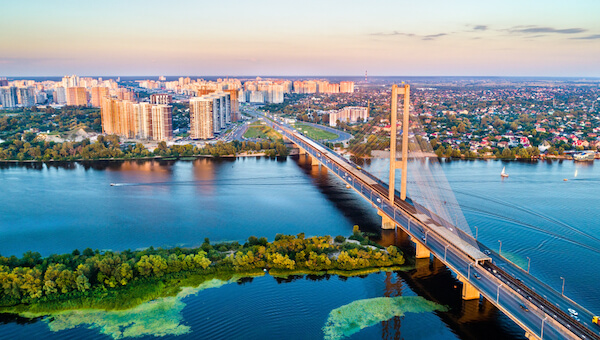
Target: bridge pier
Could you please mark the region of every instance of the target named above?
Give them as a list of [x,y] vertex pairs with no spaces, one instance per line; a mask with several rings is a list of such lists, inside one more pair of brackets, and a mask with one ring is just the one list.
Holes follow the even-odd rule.
[[299,152],[297,153],[300,155],[305,155],[308,153],[302,148],[298,147]]
[[462,293],[462,299],[465,300],[473,300],[478,299],[480,298],[480,294],[478,290],[468,282],[468,280],[460,275],[457,275],[458,280],[463,284]]
[[318,166],[320,163],[318,159],[314,157],[310,156],[309,157],[311,161],[311,165],[314,166]]
[[379,210],[378,211],[378,215],[382,217],[382,229],[395,229],[396,227],[395,221],[388,217],[383,211]]
[[415,245],[416,250],[415,254],[415,258],[419,259],[422,258],[429,258],[431,253],[430,252],[420,241],[416,239],[411,237],[411,241],[416,244]]

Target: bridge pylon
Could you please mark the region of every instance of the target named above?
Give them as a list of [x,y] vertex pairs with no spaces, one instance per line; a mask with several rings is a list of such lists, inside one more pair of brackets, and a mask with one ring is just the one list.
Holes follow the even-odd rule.
[[[408,139],[410,96],[410,85],[406,84],[402,87],[398,87],[395,83],[392,87],[391,112],[391,117],[390,121],[391,127],[390,138],[390,158],[389,181],[389,199],[393,204],[395,196],[395,177],[396,169],[401,168],[401,187],[400,198],[405,201],[406,197],[407,173],[408,159]],[[404,94],[403,107],[402,138],[402,157],[401,161],[396,161],[397,127],[398,95]]]

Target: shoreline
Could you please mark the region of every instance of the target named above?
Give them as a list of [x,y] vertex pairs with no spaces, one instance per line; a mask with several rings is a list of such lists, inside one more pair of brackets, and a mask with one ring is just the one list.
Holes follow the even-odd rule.
[[[232,158],[260,157],[264,156],[269,157],[263,152],[259,153],[253,154],[247,154],[225,155],[217,157],[210,155],[195,155],[189,156],[167,157],[163,156],[132,158],[111,158],[89,159],[61,160],[45,160],[47,161],[39,160],[0,160],[0,164],[17,164],[22,163],[27,164],[50,163],[67,163],[90,162],[109,162],[116,161],[114,162],[127,161],[137,161],[141,160],[146,161],[156,160],[171,161],[185,161],[206,158],[218,159],[221,158],[233,159]],[[283,156],[275,156],[279,158]]]
[[[206,158],[217,159],[229,159],[255,157],[271,157],[262,152],[251,154],[242,153],[234,155],[225,155],[216,157],[211,155],[197,155],[187,156],[169,157],[161,156],[133,158],[111,158],[89,159],[61,160],[0,160],[0,164],[50,164],[80,163],[91,162],[112,162],[135,161],[150,161],[154,160],[161,161],[187,161]],[[592,163],[597,159],[586,161],[576,161],[571,157],[561,156],[557,156],[529,159],[521,159],[517,158],[511,159],[487,157],[483,158],[468,158],[438,157],[434,155],[425,158],[436,158],[441,161],[487,161],[491,160],[498,161],[508,161],[529,162],[531,163],[541,161],[569,161],[585,163]],[[352,155],[351,156],[363,160],[378,159],[383,159],[380,157],[359,157]],[[275,158],[283,157],[287,156],[275,156]],[[289,156],[295,156],[290,154]],[[418,159],[414,157],[412,159]]]

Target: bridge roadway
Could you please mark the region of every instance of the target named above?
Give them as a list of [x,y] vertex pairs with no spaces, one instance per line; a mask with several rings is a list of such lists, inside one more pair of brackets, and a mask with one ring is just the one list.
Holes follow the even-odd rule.
[[[457,274],[462,283],[471,285],[500,310],[526,331],[528,337],[534,339],[600,339],[600,327],[591,323],[592,314],[583,308],[533,277],[500,255],[492,251],[463,232],[449,225],[443,226],[429,218],[433,215],[408,199],[404,201],[396,197],[393,203],[387,199],[387,185],[329,149],[300,134],[285,124],[272,121],[268,118],[264,121],[302,149],[345,182],[374,206],[390,218],[408,234],[415,241],[421,243],[436,257]],[[583,323],[576,320],[567,313],[568,307],[578,311]]]

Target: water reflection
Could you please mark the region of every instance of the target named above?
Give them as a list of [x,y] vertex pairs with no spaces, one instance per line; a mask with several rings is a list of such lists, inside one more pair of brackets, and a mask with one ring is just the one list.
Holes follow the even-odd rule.
[[221,163],[204,158],[193,161],[193,178],[197,181],[201,182],[202,185],[197,185],[196,188],[199,194],[210,194],[214,193],[215,189],[215,183],[217,167]]

